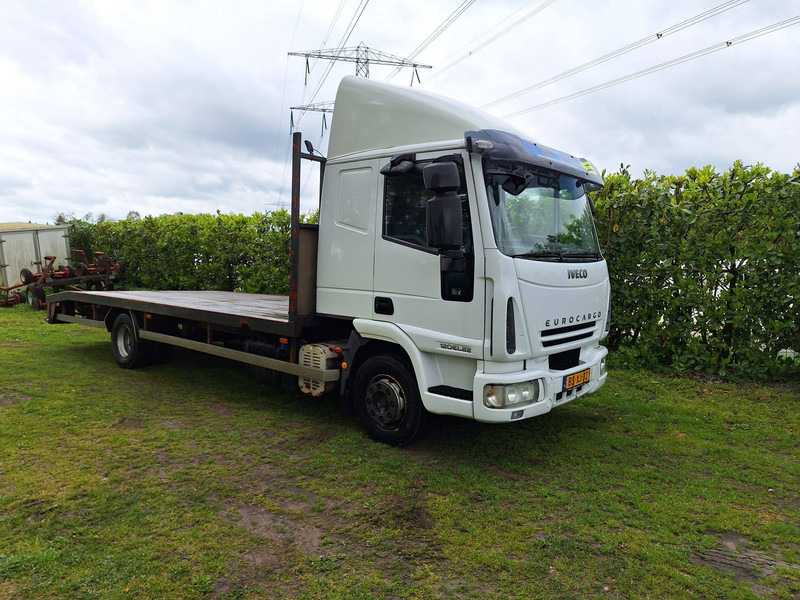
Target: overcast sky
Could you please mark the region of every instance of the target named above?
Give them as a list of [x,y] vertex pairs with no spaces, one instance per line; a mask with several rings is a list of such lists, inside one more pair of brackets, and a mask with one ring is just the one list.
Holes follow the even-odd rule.
[[[541,143],[589,158],[600,168],[612,172],[625,163],[637,177],[646,169],[667,174],[709,164],[725,170],[737,159],[788,172],[800,161],[800,23],[748,40],[747,34],[800,15],[800,0],[755,0],[727,3],[723,0],[477,0],[471,3],[460,0],[295,0],[289,3],[264,0],[94,0],[0,0],[0,221],[52,222],[59,212],[123,218],[131,211],[146,214],[231,212],[248,214],[288,205],[289,107],[308,103],[328,65],[317,61],[304,87],[304,58],[287,57],[287,52],[312,50],[339,45],[354,22],[347,46],[365,45],[394,55],[409,56],[458,9],[469,7],[414,59],[435,68],[419,71],[422,89],[459,99],[505,118]],[[598,91],[526,112],[521,112],[715,46],[722,50]],[[498,104],[492,103],[622,48],[649,41],[616,58]],[[300,130],[323,152],[328,144],[321,113],[294,114]],[[353,63],[336,64],[313,101],[332,101],[340,78],[355,71]],[[669,28],[726,3],[731,9],[674,32]],[[304,208],[310,209],[315,176],[305,176]],[[370,65],[371,79],[389,79],[392,67]],[[412,72],[403,70],[390,83],[409,85]]]

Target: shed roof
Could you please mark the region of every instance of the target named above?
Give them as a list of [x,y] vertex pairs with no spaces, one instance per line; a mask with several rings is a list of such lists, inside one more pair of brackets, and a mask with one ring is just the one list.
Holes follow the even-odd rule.
[[63,228],[67,226],[63,225],[52,225],[31,223],[15,222],[8,223],[0,223],[0,231],[30,230]]

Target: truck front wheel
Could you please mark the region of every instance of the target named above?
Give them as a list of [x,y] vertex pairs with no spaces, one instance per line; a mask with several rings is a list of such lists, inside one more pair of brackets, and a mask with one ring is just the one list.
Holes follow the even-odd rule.
[[400,446],[409,444],[423,432],[426,421],[427,413],[421,401],[416,380],[411,369],[401,360],[391,355],[372,356],[362,364],[356,373],[353,390],[354,396],[354,406],[359,420],[370,436],[377,441],[392,445]]

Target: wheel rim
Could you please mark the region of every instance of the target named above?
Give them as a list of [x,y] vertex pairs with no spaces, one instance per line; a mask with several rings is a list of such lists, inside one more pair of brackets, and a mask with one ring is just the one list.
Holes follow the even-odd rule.
[[375,377],[371,380],[367,388],[365,402],[368,416],[378,425],[385,429],[392,429],[397,427],[402,421],[406,413],[407,403],[404,390],[397,380],[388,375],[383,374]]
[[131,349],[131,343],[132,341],[130,328],[126,327],[121,327],[117,334],[116,343],[117,351],[120,357],[125,358],[129,356]]

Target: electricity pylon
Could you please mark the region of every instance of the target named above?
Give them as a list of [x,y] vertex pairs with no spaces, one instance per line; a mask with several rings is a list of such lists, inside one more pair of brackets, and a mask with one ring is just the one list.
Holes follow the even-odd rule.
[[415,75],[419,82],[418,68],[424,68],[429,69],[433,66],[414,62],[404,58],[372,49],[362,43],[356,47],[318,50],[305,52],[289,52],[289,56],[302,56],[306,58],[306,72],[305,79],[307,84],[308,73],[310,73],[309,58],[336,61],[354,62],[356,66],[356,76],[369,78],[369,64],[389,65],[399,67],[408,67],[413,68],[412,83]]
[[[404,58],[372,49],[361,43],[356,47],[318,50],[305,52],[289,52],[288,56],[301,56],[306,58],[305,79],[304,83],[307,84],[310,71],[309,58],[335,61],[354,62],[356,66],[356,76],[369,78],[369,64],[390,65],[398,68],[409,67],[413,69],[411,81],[412,87],[415,76],[420,83],[418,68],[432,69],[432,66],[414,62]],[[329,101],[305,105],[290,107],[290,111],[295,110],[319,112],[323,112],[322,133],[327,129],[327,122],[324,113],[332,113],[334,109],[334,103]],[[294,131],[294,114],[290,112],[290,128]]]

